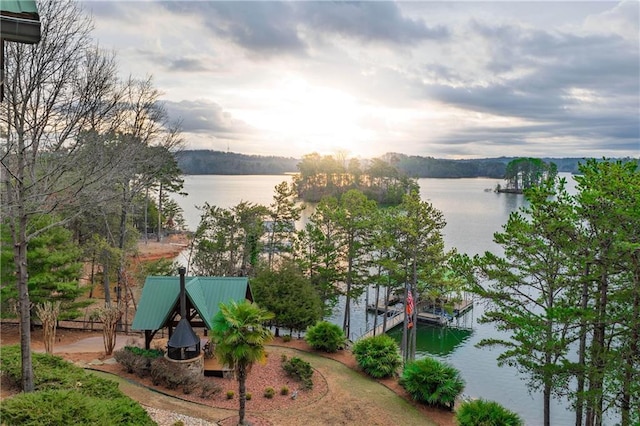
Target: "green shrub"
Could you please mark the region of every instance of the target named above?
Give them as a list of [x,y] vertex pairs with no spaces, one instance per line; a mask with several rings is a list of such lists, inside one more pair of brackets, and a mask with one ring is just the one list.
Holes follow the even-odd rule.
[[432,358],[428,357],[409,363],[405,367],[399,382],[411,395],[415,400],[432,405],[439,405],[446,406],[452,409],[456,399],[460,394],[464,388],[464,382],[455,368],[445,363],[439,361]]
[[246,401],[248,401],[252,399],[252,394],[248,392],[246,394],[245,392],[245,397]]
[[332,353],[344,348],[346,344],[346,338],[341,328],[335,324],[325,321],[321,321],[308,328],[305,337],[306,341],[313,349]]
[[382,378],[394,375],[402,364],[402,360],[398,346],[394,339],[385,334],[375,336],[361,339],[354,344],[353,350],[357,363],[363,371],[372,377],[377,378]]
[[289,393],[289,388],[285,385],[284,387],[283,385],[280,391],[280,394],[284,396],[288,395]]
[[275,389],[272,387],[268,387],[264,390],[264,394],[263,394],[265,398],[271,399],[274,397],[275,393]]
[[235,392],[232,390],[228,390],[226,393],[226,398],[229,399],[233,399],[235,395]]
[[0,410],[4,425],[105,425],[121,424],[128,425],[151,425],[155,424],[144,409],[139,404],[124,396],[113,399],[108,399],[88,396],[74,390],[64,390],[58,389],[19,394],[14,397],[4,400]]
[[[118,398],[124,396],[119,390],[116,382],[98,377],[89,373],[58,356],[40,353],[32,353],[32,358],[34,374],[34,387],[36,391],[64,389],[75,389],[85,395],[106,398]],[[21,383],[21,356],[19,346],[7,346],[2,348],[0,359],[2,373],[7,377],[12,385],[19,387]]]
[[134,346],[126,346],[122,349],[130,352],[135,355],[141,356],[146,358],[153,359],[158,358],[164,356],[164,351],[157,349],[147,349],[141,348]]
[[108,399],[113,399],[120,398],[125,396],[120,390],[117,382],[94,375],[95,374],[90,374],[85,374],[84,378],[79,378],[75,385],[75,389],[87,396]]
[[302,383],[302,389],[311,389],[313,386],[312,376],[313,374],[313,369],[309,363],[301,359],[296,357],[292,357],[291,359],[287,360],[282,363],[282,368],[286,371],[287,375]]
[[458,426],[521,426],[524,424],[521,418],[515,413],[505,408],[496,402],[480,399],[471,401],[467,401],[461,404],[456,413],[456,421]]
[[[86,375],[83,369],[68,362],[58,356],[41,353],[32,353],[32,361],[34,373],[34,386],[35,390],[53,389],[69,389],[74,387],[77,381],[83,379]],[[21,355],[19,345],[2,347],[0,355],[0,361],[2,371],[12,385],[20,386],[22,373],[21,368]]]
[[[23,393],[2,401],[0,408],[0,417],[3,425],[50,425],[54,424],[105,425],[119,424],[130,425],[151,425],[155,424],[140,405],[126,396],[119,390],[116,382],[98,377],[56,356],[32,352],[35,392]],[[0,356],[1,368],[4,374],[14,383],[20,383],[20,347],[3,347]]]
[[287,343],[291,341],[292,340],[292,336],[290,335],[284,335],[282,339],[283,341],[283,342]]

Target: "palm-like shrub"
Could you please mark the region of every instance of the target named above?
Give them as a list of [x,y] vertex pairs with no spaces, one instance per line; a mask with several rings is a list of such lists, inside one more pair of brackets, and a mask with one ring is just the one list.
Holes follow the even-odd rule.
[[460,394],[464,388],[464,383],[458,370],[447,364],[431,358],[428,357],[409,363],[405,367],[399,382],[412,396],[417,401],[431,405],[439,405],[446,406],[452,409],[456,399]]
[[220,304],[218,313],[214,317],[212,327],[212,341],[216,343],[215,354],[217,359],[222,363],[234,369],[238,385],[239,409],[239,424],[244,424],[246,401],[246,382],[248,374],[253,364],[265,360],[266,356],[265,346],[273,337],[272,333],[263,325],[273,319],[274,315],[248,300],[239,302],[231,301],[227,304]]
[[305,337],[306,342],[314,349],[326,352],[332,353],[344,348],[346,343],[346,338],[341,328],[335,324],[325,321],[321,321],[308,328]]
[[480,399],[468,401],[461,404],[456,413],[456,421],[458,426],[521,426],[524,424],[521,418],[515,413],[507,409],[496,402]]
[[356,342],[353,348],[353,352],[357,362],[364,372],[374,378],[382,378],[394,375],[401,364],[401,357],[398,346],[394,339],[384,333],[380,335],[364,338]]

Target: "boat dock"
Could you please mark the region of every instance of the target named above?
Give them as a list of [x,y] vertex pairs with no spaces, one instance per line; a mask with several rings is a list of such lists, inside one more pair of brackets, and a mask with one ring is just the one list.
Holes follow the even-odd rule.
[[[386,324],[386,330],[390,330],[405,321],[405,315],[404,311],[394,311],[396,314],[387,319]],[[382,323],[377,326],[369,330],[359,337],[359,339],[379,335],[384,333],[384,322],[380,322]]]
[[426,323],[428,324],[445,326],[448,325],[452,318],[442,315],[426,312],[417,312],[417,321],[422,323]]
[[432,306],[421,305],[421,306],[417,314],[418,321],[421,322],[438,325],[449,325],[453,320],[462,316],[473,307],[473,300],[466,299],[459,302],[455,302],[450,313],[440,308],[435,308]]
[[[474,303],[472,299],[467,299],[454,303],[451,313],[438,308],[428,307],[425,303],[421,303],[418,308],[417,317],[417,321],[420,323],[442,326],[458,326],[453,324],[454,319],[460,318],[468,311],[472,309]],[[385,306],[383,302],[377,306],[373,304],[368,305],[366,310],[375,312],[378,314],[383,314],[387,312],[386,330],[390,330],[405,321],[404,305],[398,306]],[[365,332],[360,338],[369,337],[384,333],[384,322],[381,322],[378,326]]]
[[403,309],[403,305],[399,307],[394,306],[396,302],[393,304],[388,305],[390,306],[385,306],[384,302],[380,302],[377,306],[373,304],[369,304],[367,307],[367,311],[371,312],[375,312],[377,314],[384,314],[385,312],[389,315],[391,315],[397,311],[401,311]]

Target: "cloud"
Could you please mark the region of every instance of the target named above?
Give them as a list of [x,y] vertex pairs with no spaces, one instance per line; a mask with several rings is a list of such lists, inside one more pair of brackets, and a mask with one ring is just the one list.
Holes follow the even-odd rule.
[[587,17],[584,25],[585,29],[591,32],[617,34],[629,40],[637,42],[638,36],[640,32],[640,3],[636,0],[624,0],[611,9],[599,14],[592,15]]
[[165,101],[164,105],[171,119],[180,121],[182,130],[187,133],[191,133],[210,134],[214,137],[223,137],[227,139],[236,139],[254,131],[245,123],[240,120],[233,118],[231,114],[224,111],[221,106],[213,102],[205,100],[183,100],[178,102]]
[[427,40],[441,40],[447,38],[449,34],[447,28],[441,25],[428,26],[421,18],[404,17],[401,10],[394,2],[290,2],[258,1],[226,2],[212,1],[214,2],[165,2],[159,3],[178,15],[196,15],[204,18],[204,25],[211,34],[224,38],[259,56],[292,55],[302,55],[312,47],[308,44],[314,39],[327,39],[336,35],[359,40],[364,43],[379,42],[394,44],[400,46]]
[[[291,4],[286,2],[246,1],[239,2],[213,1],[202,2],[164,2],[158,3],[176,15],[192,17],[202,24],[205,31],[210,35],[223,38],[249,51],[262,56],[267,56],[283,54],[301,54],[305,49],[306,45],[299,37],[296,26],[296,21]],[[203,34],[205,40],[207,35]]]
[[482,156],[509,151],[509,155],[542,155],[562,151],[561,156],[580,152],[639,154],[640,48],[638,37],[638,2],[626,0],[619,3],[605,2],[497,2],[436,2],[216,1],[85,2],[93,12],[101,46],[116,49],[123,75],[143,76],[151,73],[164,95],[172,118],[181,118],[189,144],[204,147],[211,141],[231,141],[239,152],[301,155],[290,151],[315,144],[327,147],[345,142],[372,152],[400,151],[413,155]]
[[[604,147],[639,152],[638,94],[640,90],[640,58],[638,44],[613,34],[573,33],[533,28],[512,23],[499,25],[473,20],[468,28],[471,36],[486,54],[478,58],[474,74],[461,74],[457,68],[433,69],[434,73],[441,78],[436,82],[425,82],[423,92],[424,97],[467,112],[468,122],[442,136],[441,143],[467,144],[476,141],[486,144],[544,146],[561,137],[567,145],[571,142],[586,150],[592,149],[599,144]],[[473,114],[479,114],[500,125],[478,126]]]
[[421,19],[406,18],[396,3],[390,2],[300,2],[296,4],[299,12],[300,22],[312,30],[320,30],[358,39],[365,43],[374,41],[379,42],[387,42],[400,45],[405,44],[412,44],[425,40],[439,40],[446,39],[449,35],[449,31],[445,26],[439,25],[430,27]]

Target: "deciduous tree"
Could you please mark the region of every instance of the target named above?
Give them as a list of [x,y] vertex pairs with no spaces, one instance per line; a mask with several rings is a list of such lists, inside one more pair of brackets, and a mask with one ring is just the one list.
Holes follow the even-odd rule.
[[91,117],[99,122],[111,112],[115,106],[116,68],[112,55],[106,54],[95,47],[90,37],[93,22],[83,12],[80,4],[72,1],[51,1],[38,4],[41,21],[41,41],[36,45],[7,43],[5,50],[6,81],[4,85],[6,98],[0,107],[0,116],[7,135],[0,154],[3,191],[2,216],[8,218],[13,242],[19,304],[23,374],[22,387],[25,392],[34,391],[33,372],[30,347],[30,313],[31,303],[28,291],[28,242],[36,236],[28,233],[28,221],[33,215],[65,210],[79,214],[83,211],[79,203],[88,201],[79,194],[89,189],[93,190],[97,200],[101,197],[100,187],[107,183],[121,158],[110,158],[111,167],[104,168],[104,163],[97,164],[95,156],[80,148],[87,142],[81,135],[81,131],[91,126]]

